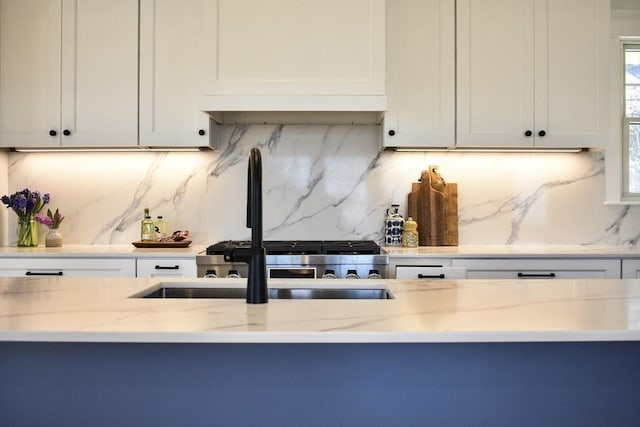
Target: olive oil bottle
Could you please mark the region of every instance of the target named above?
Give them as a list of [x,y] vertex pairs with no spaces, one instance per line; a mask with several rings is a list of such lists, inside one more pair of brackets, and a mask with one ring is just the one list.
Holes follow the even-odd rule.
[[144,217],[141,223],[141,241],[146,242],[155,242],[155,233],[154,224],[149,212],[149,208],[144,208]]

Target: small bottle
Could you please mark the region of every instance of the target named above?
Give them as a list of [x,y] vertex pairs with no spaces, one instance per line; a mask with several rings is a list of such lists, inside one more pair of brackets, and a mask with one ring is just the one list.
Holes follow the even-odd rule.
[[357,270],[353,269],[349,269],[348,271],[347,269],[347,273],[344,278],[347,279],[359,279],[359,274],[358,276]]
[[418,224],[411,218],[413,217],[408,217],[404,224],[404,231],[402,237],[402,246],[404,247],[413,248],[418,247],[419,243]]
[[144,208],[144,217],[141,223],[141,241],[146,242],[155,242],[155,233],[153,221],[149,213],[149,208]]
[[164,220],[162,215],[158,215],[156,221],[155,220],[154,225],[155,235],[156,241],[159,241],[166,236],[166,224]]

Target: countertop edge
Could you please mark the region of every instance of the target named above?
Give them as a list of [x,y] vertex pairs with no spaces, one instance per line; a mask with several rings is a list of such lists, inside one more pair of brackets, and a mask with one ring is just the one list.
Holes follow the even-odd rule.
[[156,343],[195,344],[346,344],[417,344],[493,343],[608,342],[640,341],[640,331],[602,331],[479,331],[442,333],[438,332],[325,332],[269,332],[263,331],[222,333],[171,331],[163,332],[102,332],[58,331],[14,332],[0,331],[0,342],[49,342],[72,343],[127,343],[152,344]]

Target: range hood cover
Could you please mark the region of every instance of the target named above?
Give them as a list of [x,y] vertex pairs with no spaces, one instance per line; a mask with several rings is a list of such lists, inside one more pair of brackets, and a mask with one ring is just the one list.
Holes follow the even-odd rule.
[[201,99],[201,110],[209,115],[212,120],[220,124],[364,124],[381,124],[387,106],[387,96],[366,96],[356,95],[352,96],[262,95],[255,96],[243,95],[203,95]]

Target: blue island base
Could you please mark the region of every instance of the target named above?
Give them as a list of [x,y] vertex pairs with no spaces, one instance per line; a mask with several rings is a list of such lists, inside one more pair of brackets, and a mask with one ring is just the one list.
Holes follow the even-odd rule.
[[640,426],[640,342],[411,344],[130,344],[1,342],[0,347],[0,425],[173,426],[562,426]]

